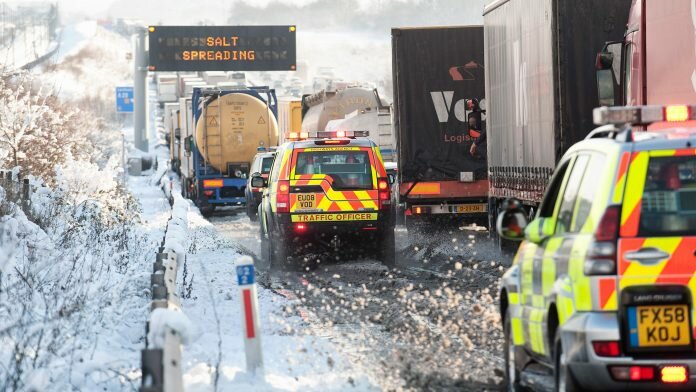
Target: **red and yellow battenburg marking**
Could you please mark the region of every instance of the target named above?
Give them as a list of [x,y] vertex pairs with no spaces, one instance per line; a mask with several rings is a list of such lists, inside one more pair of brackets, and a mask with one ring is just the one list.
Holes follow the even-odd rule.
[[[642,200],[649,158],[654,157],[687,156],[696,155],[696,149],[687,149],[647,151],[634,152],[631,156],[629,171],[622,169],[624,157],[622,158],[616,184],[616,192],[621,188],[621,182],[625,181],[621,222],[621,238],[618,245],[618,290],[628,287],[642,285],[679,285],[688,286],[693,297],[696,290],[696,236],[676,237],[638,237]],[[603,310],[617,310],[617,283],[615,279],[607,277],[598,281],[600,305]],[[670,257],[655,263],[649,264],[637,262],[626,259],[625,255],[643,248],[654,248],[667,253]],[[622,198],[614,193],[614,202],[620,202]],[[696,314],[692,314],[692,319],[696,325]],[[694,336],[696,336],[696,328],[693,329]],[[625,180],[620,179],[625,175]]]
[[[372,210],[377,211],[379,195],[377,189],[363,190],[336,190],[332,189],[333,181],[331,175],[319,174],[308,174],[296,175],[292,169],[290,183],[291,187],[305,186],[320,186],[323,192],[311,192],[314,198],[312,202],[313,206],[312,210],[322,212],[348,212]],[[347,147],[322,147],[316,148],[298,149],[294,151],[293,162],[297,162],[297,155],[302,152],[323,151],[337,151],[344,150],[355,151],[362,150],[372,152],[371,148]],[[377,165],[373,154],[368,154],[371,166],[373,187],[376,188],[378,172],[382,172],[381,177],[387,177],[377,149],[374,151],[381,163]],[[305,197],[303,193],[290,193],[290,213],[302,212],[303,208],[299,199]]]

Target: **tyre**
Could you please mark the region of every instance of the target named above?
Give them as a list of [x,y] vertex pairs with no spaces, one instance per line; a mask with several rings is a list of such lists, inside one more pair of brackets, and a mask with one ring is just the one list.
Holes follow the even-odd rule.
[[285,270],[287,263],[287,250],[286,246],[285,241],[273,235],[269,235],[270,263],[270,268],[273,270]]
[[247,201],[247,205],[246,209],[248,217],[249,217],[250,221],[254,222],[258,221],[258,216],[256,212],[256,210],[252,204],[254,204]]
[[389,268],[392,268],[396,266],[396,249],[394,229],[391,227],[386,230],[379,242],[379,248],[378,252],[379,258],[382,263]]
[[418,224],[413,221],[413,218],[405,217],[404,225],[405,225],[407,232],[408,244],[411,246],[422,246],[423,239],[421,234],[421,230]]
[[200,209],[199,207],[201,213],[203,217],[207,218],[213,215],[216,206],[215,205],[211,205],[206,203],[206,204],[201,205]]
[[270,256],[271,256],[270,243],[264,232],[263,221],[259,226],[260,248],[260,257],[263,265],[267,267],[271,265],[271,261]]
[[560,335],[560,328],[557,328],[554,340],[554,374],[555,386],[554,390],[558,392],[574,392],[581,391],[568,367],[567,358],[566,353],[565,353]]
[[509,309],[505,313],[504,328],[504,345],[505,343],[504,351],[506,368],[506,378],[507,386],[506,391],[511,392],[517,392],[525,390],[520,386],[520,373],[515,354],[515,348],[512,337],[511,314]]

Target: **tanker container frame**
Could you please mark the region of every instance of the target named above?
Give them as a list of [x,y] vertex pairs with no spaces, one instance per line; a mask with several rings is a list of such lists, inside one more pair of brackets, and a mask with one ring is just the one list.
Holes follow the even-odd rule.
[[[228,206],[242,206],[247,202],[244,194],[247,183],[251,161],[258,147],[268,147],[275,144],[277,140],[277,99],[274,90],[264,86],[226,90],[194,87],[191,107],[193,114],[192,132],[184,143],[191,155],[191,170],[192,178],[186,182],[185,196],[194,201],[204,215],[210,215],[217,207]],[[252,97],[262,102],[268,114],[265,120],[268,125],[268,145],[254,146],[253,153],[247,153],[247,157],[240,153],[240,160],[225,162],[222,170],[210,163],[212,157],[218,156],[224,160],[225,153],[211,154],[212,146],[221,146],[229,140],[223,142],[225,125],[218,112],[220,135],[208,135],[208,129],[212,127],[209,119],[216,115],[205,116],[206,122],[202,127],[206,132],[207,149],[200,145],[199,126],[202,116],[212,107],[214,102],[219,101],[217,108],[225,97],[233,94],[240,94]],[[207,138],[218,136],[218,144],[209,144]],[[234,126],[246,128],[250,126],[237,120]],[[242,109],[232,109],[238,111]]]
[[596,53],[608,41],[625,30],[631,0],[588,0],[580,2],[569,0],[496,0],[488,2],[484,9],[484,35],[487,114],[488,157],[490,186],[489,191],[489,224],[493,227],[505,200],[511,198],[520,200],[531,218],[535,215],[557,162],[572,145],[582,140],[595,127],[592,120],[592,109],[600,105],[596,82]]

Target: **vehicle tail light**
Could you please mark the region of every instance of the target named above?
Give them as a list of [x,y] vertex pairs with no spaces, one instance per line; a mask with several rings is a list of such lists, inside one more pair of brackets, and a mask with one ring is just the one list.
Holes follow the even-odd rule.
[[592,344],[596,355],[602,357],[617,357],[621,355],[619,343],[618,341],[593,341]]
[[683,383],[688,381],[688,368],[685,366],[666,366],[661,368],[660,373],[660,381],[664,383]]
[[289,202],[290,197],[289,192],[290,187],[289,186],[289,181],[285,180],[279,180],[278,185],[276,197],[276,209],[278,213],[288,213],[290,209]]
[[594,235],[594,241],[590,246],[584,268],[585,275],[591,276],[596,275],[612,275],[616,273],[617,259],[617,242],[620,224],[620,206],[613,205],[607,207],[599,223]]
[[212,197],[214,195],[214,191],[212,190],[204,190],[204,195],[207,197]]
[[378,188],[378,194],[380,209],[389,209],[391,205],[391,193],[388,180],[385,178],[379,178],[377,182]]
[[417,215],[430,213],[430,207],[424,206],[415,206],[413,207],[412,208],[412,214]]
[[609,368],[613,378],[618,381],[650,381],[655,379],[655,368],[652,366],[613,366]]
[[295,225],[295,231],[299,233],[302,233],[307,231],[308,227],[306,224],[302,223],[298,223],[296,224]]

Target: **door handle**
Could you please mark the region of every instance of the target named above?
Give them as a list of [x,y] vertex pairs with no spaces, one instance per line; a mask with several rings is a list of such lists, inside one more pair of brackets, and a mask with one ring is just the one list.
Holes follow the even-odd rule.
[[646,248],[642,248],[636,251],[628,252],[624,254],[625,259],[633,262],[637,262],[644,265],[655,265],[669,258],[670,254],[659,249],[651,247]]

